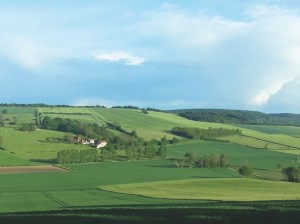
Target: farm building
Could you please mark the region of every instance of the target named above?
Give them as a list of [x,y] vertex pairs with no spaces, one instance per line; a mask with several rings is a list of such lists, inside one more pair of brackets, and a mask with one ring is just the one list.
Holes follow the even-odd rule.
[[105,141],[101,141],[97,143],[96,146],[97,149],[102,148],[107,146],[105,145],[109,144]]

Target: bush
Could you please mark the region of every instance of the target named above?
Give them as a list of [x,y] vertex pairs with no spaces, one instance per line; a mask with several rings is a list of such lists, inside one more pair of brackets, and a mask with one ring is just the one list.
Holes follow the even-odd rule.
[[286,180],[290,182],[300,182],[300,168],[292,167],[287,167],[289,168],[284,168],[282,169],[282,173],[285,177]]
[[253,168],[251,166],[245,165],[243,167],[242,165],[239,169],[239,174],[244,176],[248,176],[247,177],[252,175],[253,171]]

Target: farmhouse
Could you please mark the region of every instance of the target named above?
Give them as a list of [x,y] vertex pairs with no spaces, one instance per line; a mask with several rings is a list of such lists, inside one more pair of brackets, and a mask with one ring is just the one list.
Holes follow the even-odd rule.
[[102,148],[107,146],[105,145],[109,144],[105,141],[101,141],[97,143],[96,146],[97,149]]
[[77,136],[74,137],[74,138],[76,142],[81,144],[86,145],[95,146],[97,149],[102,148],[107,146],[108,142],[104,140],[100,141],[99,141],[96,139],[82,139],[81,137]]
[[82,144],[87,145],[94,145],[96,141],[95,139],[88,139],[83,141],[82,140]]

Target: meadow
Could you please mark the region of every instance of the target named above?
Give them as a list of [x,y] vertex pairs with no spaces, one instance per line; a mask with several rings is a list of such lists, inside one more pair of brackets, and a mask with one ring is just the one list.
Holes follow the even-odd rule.
[[[27,173],[21,174],[0,174],[0,223],[6,223],[101,223],[177,223],[266,223],[298,223],[299,219],[300,197],[299,184],[283,182],[283,178],[278,167],[299,166],[299,161],[295,161],[295,156],[300,150],[299,128],[271,126],[242,126],[243,135],[225,137],[216,141],[188,140],[182,138],[180,143],[167,145],[167,156],[163,159],[102,162],[83,164],[62,164],[66,172]],[[188,120],[173,114],[150,111],[147,115],[136,109],[112,108],[52,107],[37,108],[42,117],[47,116],[73,119],[85,123],[96,123],[103,126],[108,122],[118,122],[124,130],[130,131],[135,130],[138,135],[148,140],[165,136],[169,139],[176,137],[169,132],[174,127],[223,128],[236,129],[237,126]],[[0,135],[3,140],[0,152],[0,166],[55,164],[57,152],[66,149],[85,149],[89,146],[63,143],[59,141],[64,137],[65,133],[40,129],[33,132],[20,131],[17,125],[11,125],[6,121],[7,125],[0,128]],[[212,153],[226,156],[230,165],[226,168],[177,168],[174,159],[183,157],[186,152],[193,152],[197,157]],[[11,120],[18,115],[18,121],[32,122],[35,108],[8,108],[8,113],[2,116]],[[243,178],[236,169],[244,164],[254,167],[254,175],[250,178]],[[53,142],[45,141],[49,137]],[[114,134],[120,134],[115,129]]]

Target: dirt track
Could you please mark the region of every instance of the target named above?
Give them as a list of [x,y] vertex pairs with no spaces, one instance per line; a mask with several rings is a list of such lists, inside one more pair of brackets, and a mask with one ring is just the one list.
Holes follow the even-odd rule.
[[63,172],[67,171],[67,170],[57,167],[49,165],[44,165],[42,166],[14,166],[0,167],[0,174],[10,174],[25,173],[29,173],[46,172]]

